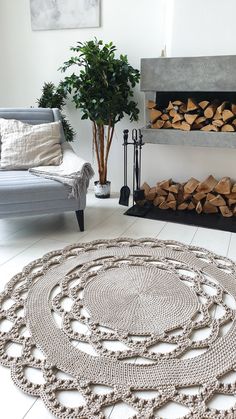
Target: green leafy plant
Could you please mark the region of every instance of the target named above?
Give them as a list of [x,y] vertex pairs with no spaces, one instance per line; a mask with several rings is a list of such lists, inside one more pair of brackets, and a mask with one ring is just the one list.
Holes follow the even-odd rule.
[[67,94],[64,88],[60,84],[57,88],[54,83],[48,82],[50,83],[44,83],[42,90],[42,95],[37,101],[39,107],[46,108],[58,108],[61,112],[63,129],[64,131],[66,141],[70,142],[73,141],[75,134],[74,130],[63,112],[63,108],[65,105],[65,101],[67,97]]
[[82,110],[82,119],[91,119],[93,126],[93,138],[98,165],[99,181],[101,185],[107,183],[107,168],[108,158],[113,137],[115,124],[121,120],[126,113],[129,117],[131,121],[138,121],[139,110],[136,103],[133,99],[133,89],[140,78],[140,74],[138,70],[133,68],[129,63],[126,55],[115,56],[116,48],[112,42],[104,44],[102,40],[95,40],[84,42],[85,43],[78,42],[76,47],[72,47],[69,49],[75,53],[69,60],[64,63],[60,70],[65,73],[70,67],[80,68],[78,74],[74,72],[70,75],[65,77],[61,84],[64,88],[66,92],[72,94],[72,100],[76,108]]

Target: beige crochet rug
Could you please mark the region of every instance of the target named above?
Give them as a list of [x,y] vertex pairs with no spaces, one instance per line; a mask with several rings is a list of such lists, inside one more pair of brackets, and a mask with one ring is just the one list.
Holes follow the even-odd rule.
[[[68,419],[77,418],[101,419],[106,417],[104,408],[124,402],[137,413],[131,418],[148,419],[161,417],[161,409],[169,403],[175,403],[186,408],[186,418],[236,418],[236,404],[223,410],[213,408],[215,397],[235,395],[236,389],[234,374],[236,366],[236,265],[231,261],[202,249],[170,241],[118,239],[108,241],[104,240],[68,246],[61,251],[51,252],[30,264],[9,282],[0,297],[0,323],[7,322],[8,330],[0,333],[0,362],[3,366],[10,367],[12,378],[17,386],[28,394],[41,397],[49,410],[55,417]],[[80,395],[80,404],[73,408],[64,406],[60,398],[60,393],[76,389]],[[42,375],[42,382],[36,383],[30,380],[28,372],[33,367]],[[13,345],[20,345],[20,354],[14,357],[10,354]],[[153,398],[145,397],[146,390],[153,392]]]

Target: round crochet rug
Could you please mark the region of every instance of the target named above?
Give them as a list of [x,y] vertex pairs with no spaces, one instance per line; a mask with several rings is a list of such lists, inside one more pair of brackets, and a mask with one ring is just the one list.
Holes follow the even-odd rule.
[[[134,239],[104,240],[72,245],[60,251],[51,252],[30,264],[10,281],[0,295],[0,364],[11,368],[12,378],[17,386],[29,395],[40,396],[51,413],[57,418],[76,419],[106,419],[106,408],[124,402],[133,412],[129,418],[144,419],[161,418],[164,407],[170,404],[181,406],[185,412],[184,418],[236,418],[236,404],[233,397],[236,391],[236,266],[231,260],[216,255],[204,249],[184,245],[177,242],[148,239],[135,240]],[[78,391],[78,405],[69,407],[63,403],[63,392]],[[29,373],[32,369],[37,370],[38,381]],[[17,347],[18,355],[13,355],[13,347]],[[223,396],[224,402],[222,410],[219,401]]]

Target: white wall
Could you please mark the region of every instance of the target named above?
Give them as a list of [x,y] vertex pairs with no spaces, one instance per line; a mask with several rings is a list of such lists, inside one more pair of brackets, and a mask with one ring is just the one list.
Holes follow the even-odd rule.
[[[118,48],[118,52],[127,54],[130,62],[134,66],[139,68],[141,56],[159,56],[164,45],[162,24],[164,0],[149,0],[147,5],[147,0],[102,0],[102,23],[100,28],[41,31],[31,31],[29,0],[0,0],[0,14],[2,21],[1,31],[4,42],[1,50],[0,57],[3,75],[0,79],[0,107],[25,106],[34,106],[36,98],[38,98],[44,81],[59,82],[61,75],[57,70],[70,56],[69,46],[75,45],[77,41],[91,40],[94,36],[105,41],[113,41]],[[126,128],[132,129],[128,119],[124,119],[117,127],[109,163],[109,178],[112,182],[112,189],[118,191],[122,185],[123,179],[122,130]],[[68,104],[68,114],[78,133],[78,138],[75,147],[82,156],[91,161],[93,160],[92,152],[91,127],[89,121],[81,121],[79,111],[73,109],[72,104]],[[142,109],[139,126],[143,125],[144,121],[143,112],[143,95],[137,86],[136,97]]]
[[172,50],[171,52],[173,56],[183,56],[220,55],[235,54],[236,50],[235,35],[234,37],[235,22],[236,4],[235,0],[200,0],[196,1],[182,0],[174,0],[174,14],[172,38]]
[[[140,57],[158,57],[166,43],[168,56],[179,56],[236,54],[236,46],[234,36],[234,17],[236,13],[236,0],[200,0],[196,1],[184,0],[102,0],[102,23],[101,28],[31,32],[29,0],[0,0],[0,107],[9,106],[34,106],[44,81],[58,82],[61,76],[57,69],[70,55],[69,48],[78,41],[88,40],[96,36],[107,41],[111,40],[117,45],[119,53],[126,53],[132,65],[139,67]],[[143,155],[143,179],[153,183],[160,179],[168,177],[181,181],[190,176],[195,176],[201,179],[211,173],[217,177],[228,175],[236,178],[235,171],[236,151],[215,149],[145,145]],[[109,163],[109,176],[114,190],[118,191],[122,184],[123,170],[122,145],[122,129],[127,128],[131,129],[135,126],[129,123],[128,119],[124,119],[117,127]],[[69,102],[67,112],[78,133],[75,147],[84,158],[93,161],[90,123],[81,121],[79,113]],[[136,88],[136,97],[142,110],[138,127],[144,124],[143,110],[143,94]]]
[[[236,54],[235,31],[235,24],[236,4],[235,0],[200,0],[196,1],[184,0],[166,0],[168,6],[167,17],[168,15],[167,23],[168,27],[166,31],[167,49],[168,56],[191,56]],[[236,180],[236,150],[191,147],[159,146],[145,145],[146,153],[144,151],[144,171],[143,176],[151,183],[155,182],[155,179],[171,177],[179,181],[183,181],[190,176],[194,176],[201,179],[207,176],[211,173],[217,177],[228,175]],[[148,158],[152,152],[153,158]]]

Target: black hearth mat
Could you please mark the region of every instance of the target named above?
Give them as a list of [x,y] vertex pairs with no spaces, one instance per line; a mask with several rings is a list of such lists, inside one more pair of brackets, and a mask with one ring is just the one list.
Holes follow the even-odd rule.
[[141,206],[135,205],[130,208],[124,213],[126,215],[139,217],[144,218],[176,223],[197,226],[214,229],[232,232],[236,232],[236,217],[231,217],[227,218],[219,214],[198,214],[193,211],[166,210],[162,210],[152,205]]

